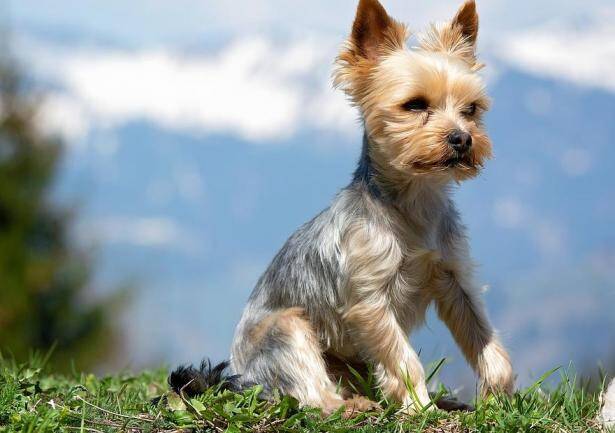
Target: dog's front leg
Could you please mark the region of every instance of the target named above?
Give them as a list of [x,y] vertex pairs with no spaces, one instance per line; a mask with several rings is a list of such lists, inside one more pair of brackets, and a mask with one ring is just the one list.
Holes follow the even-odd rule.
[[408,412],[415,412],[428,405],[430,401],[426,387],[423,368],[416,353],[409,344],[408,337],[391,306],[388,289],[395,279],[402,261],[402,253],[396,238],[391,233],[380,227],[367,224],[353,226],[347,233],[344,246],[346,270],[348,280],[345,293],[347,307],[343,315],[344,321],[351,334],[354,345],[374,364],[378,382],[386,396],[404,405]]
[[430,401],[426,386],[424,371],[417,354],[409,344],[408,337],[397,322],[395,316],[388,306],[388,301],[383,297],[363,300],[353,305],[344,317],[352,330],[353,334],[363,353],[367,355],[374,365],[377,380],[385,396],[402,404],[407,413],[415,413],[429,405]]
[[446,324],[467,360],[479,376],[482,394],[487,395],[494,392],[504,392],[511,395],[514,387],[514,378],[511,363],[507,352],[499,340],[487,317],[485,308],[480,295],[480,289],[471,283],[471,268],[451,269],[443,271],[435,292],[436,307],[439,316]]

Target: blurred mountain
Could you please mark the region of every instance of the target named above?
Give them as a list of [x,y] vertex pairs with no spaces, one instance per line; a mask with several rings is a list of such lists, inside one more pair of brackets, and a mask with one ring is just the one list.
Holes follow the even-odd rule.
[[[136,366],[162,359],[170,362],[195,361],[205,355],[220,358],[227,356],[233,329],[249,292],[272,256],[292,231],[322,208],[349,179],[360,151],[360,127],[351,137],[306,130],[277,145],[255,145],[227,135],[201,136],[171,132],[149,122],[134,122],[113,130],[94,131],[85,144],[71,153],[58,195],[83,201],[79,237],[99,240],[104,267],[98,278],[108,282],[130,273],[141,280],[142,291],[134,309],[125,319],[132,346],[129,362]],[[615,153],[610,151],[615,133],[615,95],[531,76],[500,65],[500,74],[490,86],[495,105],[486,120],[494,142],[496,156],[479,179],[464,184],[455,195],[470,231],[474,255],[480,264],[478,278],[492,286],[487,295],[491,316],[511,349],[522,382],[570,359],[580,363],[594,362],[612,352],[615,327],[615,229],[615,204],[611,174],[615,163]],[[426,360],[449,354],[455,361],[444,375],[448,385],[468,383],[470,376],[445,329],[432,318],[415,339]]]

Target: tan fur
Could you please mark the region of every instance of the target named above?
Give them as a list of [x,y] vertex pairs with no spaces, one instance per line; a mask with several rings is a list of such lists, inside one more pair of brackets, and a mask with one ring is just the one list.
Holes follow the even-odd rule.
[[[433,303],[480,380],[482,393],[512,392],[514,379],[510,360],[488,320],[473,273],[474,265],[469,255],[469,246],[450,195],[449,184],[476,176],[493,151],[481,117],[490,106],[483,81],[476,73],[479,68],[475,52],[478,21],[474,1],[467,1],[450,23],[431,27],[416,49],[405,49],[406,27],[389,17],[377,0],[360,0],[351,36],[337,58],[335,80],[361,112],[366,131],[365,154],[371,171],[339,194],[332,206],[298,231],[284,247],[259,282],[236,332],[232,360],[235,371],[268,381],[270,370],[262,371],[262,364],[250,362],[265,346],[282,358],[292,384],[287,391],[305,405],[318,406],[327,414],[341,405],[367,407],[372,403],[361,400],[343,401],[351,396],[348,389],[335,390],[334,382],[352,383],[339,366],[345,364],[372,364],[382,392],[412,414],[430,404],[423,367],[407,336],[422,323],[428,306]],[[472,145],[464,151],[454,147],[453,133],[471,137]],[[271,336],[283,336],[283,342],[264,343]],[[262,358],[269,362],[272,354],[266,353]],[[304,307],[271,310],[296,305]],[[421,101],[417,108],[408,102]]]
[[334,84],[343,88],[352,98],[355,102],[366,98],[369,91],[370,79],[369,75],[380,59],[395,51],[404,49],[406,40],[409,34],[406,26],[389,17],[384,9],[377,0],[360,0],[357,11],[351,35],[336,60],[337,66],[334,76]]
[[[446,162],[451,156],[451,150],[446,142],[447,135],[457,126],[473,135],[473,149],[467,160],[457,167],[454,174],[458,181],[475,176],[485,160],[491,156],[491,144],[487,136],[483,133],[480,112],[471,118],[465,118],[459,114],[459,109],[473,102],[479,105],[479,111],[487,109],[490,104],[481,81],[457,60],[445,60],[438,55],[400,51],[391,55],[372,71],[373,83],[370,98],[363,102],[365,122],[372,138],[377,145],[372,156],[374,160],[388,176],[391,183],[398,186],[405,185],[413,176],[441,172],[447,169]],[[423,96],[429,101],[431,109],[425,113],[415,113],[402,110],[399,105],[415,96]],[[396,79],[390,79],[393,73]]]
[[461,7],[455,17],[448,23],[436,25],[431,25],[430,29],[421,37],[421,48],[427,51],[440,52],[462,59],[475,69],[476,63],[475,47],[479,25],[475,2],[474,0],[469,0]]
[[[432,26],[420,39],[419,49],[408,51],[404,46],[406,35],[405,27],[390,19],[381,19],[372,34],[388,35],[377,56],[363,56],[354,32],[338,57],[334,83],[343,89],[362,113],[366,129],[374,145],[370,149],[370,156],[381,175],[378,181],[385,189],[396,190],[401,196],[406,191],[416,190],[417,177],[428,176],[428,182],[438,183],[438,175],[452,170],[446,165],[452,153],[446,139],[451,130],[457,128],[470,133],[473,139],[472,152],[451,171],[456,182],[476,176],[486,160],[491,157],[491,144],[482,124],[482,113],[488,109],[490,103],[481,79],[475,73],[480,67],[476,60],[475,47],[478,28],[478,18],[474,1],[470,0],[463,5],[450,23]],[[426,243],[414,232],[400,230],[396,239],[379,238],[376,229],[362,227],[349,231],[346,248],[351,254],[348,260],[351,305],[344,315],[345,320],[377,361],[376,370],[385,393],[399,401],[408,403],[409,397],[402,379],[404,369],[419,393],[420,403],[425,404],[424,373],[417,356],[408,343],[404,325],[412,319],[399,316],[401,308],[389,303],[382,292],[394,290],[396,273],[403,261],[410,270],[403,277],[410,279],[423,275],[422,281],[417,282],[427,293],[416,294],[420,304],[435,299],[440,317],[446,322],[468,361],[482,377],[484,394],[493,390],[512,391],[513,376],[508,356],[494,334],[487,320],[476,288],[467,274],[471,273],[472,265],[467,257],[450,257],[448,262],[440,261],[437,252],[426,245],[424,250],[404,251],[403,245],[420,245]],[[403,103],[415,97],[426,98],[430,109],[422,114],[402,109]],[[477,112],[471,116],[462,115],[463,108],[473,103],[477,105]],[[365,16],[361,1],[355,24]],[[418,219],[410,223],[420,230],[422,222]],[[398,225],[402,228],[407,221],[405,217]],[[398,238],[407,238],[407,242],[399,243]],[[386,14],[381,5],[377,13]]]
[[476,288],[471,288],[471,282],[466,282],[471,289],[464,289],[460,285],[464,278],[463,272],[467,265],[461,263],[452,265],[458,268],[452,271],[446,270],[442,278],[435,283],[433,288],[438,315],[446,323],[468,362],[479,375],[481,379],[481,390],[484,395],[494,392],[512,393],[514,377],[508,355],[492,329],[486,316],[482,301]]
[[346,418],[350,418],[363,412],[368,411],[372,411],[380,409],[378,403],[372,401],[362,396],[358,395],[355,395],[345,400],[344,405],[346,409],[343,415]]
[[[404,252],[396,237],[390,237],[377,227],[358,225],[348,231],[348,236],[342,250],[350,252],[347,258],[347,272],[350,277],[348,284],[348,305],[343,317],[355,339],[360,342],[362,350],[370,353],[370,358],[375,360],[375,371],[384,393],[395,400],[402,402],[409,406],[413,406],[403,376],[407,375],[416,387],[420,405],[428,405],[429,399],[424,381],[424,372],[417,355],[408,343],[406,332],[399,326],[399,322],[413,319],[396,316],[395,305],[389,304],[386,293],[396,290],[395,284],[404,284],[394,279],[404,258]],[[400,301],[404,302],[406,293],[402,293]],[[421,275],[422,271],[414,274]]]
[[[432,27],[421,39],[421,49],[409,51],[404,48],[406,28],[391,19],[378,21],[386,28],[371,29],[372,34],[387,35],[376,57],[364,57],[353,33],[338,57],[334,83],[345,91],[353,102],[361,111],[370,137],[376,144],[372,157],[384,173],[388,173],[388,184],[398,186],[406,184],[410,174],[417,176],[445,171],[447,161],[453,155],[445,140],[452,128],[457,127],[471,134],[474,140],[473,151],[455,168],[454,177],[459,181],[476,176],[486,160],[491,157],[491,142],[483,131],[482,112],[490,107],[483,83],[476,75],[475,36],[472,32],[478,30],[478,20],[471,0],[465,4],[451,23]],[[414,113],[405,111],[400,107],[405,101],[418,96],[425,97],[431,105],[428,113]],[[459,114],[461,108],[472,103],[477,103],[477,113],[469,118]],[[359,9],[356,20],[361,20],[365,14]]]
[[[335,383],[329,378],[321,347],[312,326],[305,316],[305,311],[301,308],[293,307],[273,312],[252,328],[250,334],[252,347],[257,347],[262,339],[270,333],[287,337],[289,344],[293,345],[295,356],[287,358],[287,362],[295,364],[289,367],[294,371],[303,373],[305,377],[294,378],[300,386],[286,391],[305,405],[322,408],[324,415],[329,415],[344,405],[346,409],[342,415],[349,417],[356,415],[361,411],[370,410],[377,408],[377,404],[359,396],[355,396],[345,399],[337,392]],[[303,386],[309,382],[317,386],[309,387]]]

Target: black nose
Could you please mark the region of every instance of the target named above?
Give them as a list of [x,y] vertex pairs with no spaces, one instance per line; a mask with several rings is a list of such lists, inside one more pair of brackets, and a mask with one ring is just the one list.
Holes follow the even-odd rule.
[[463,153],[468,151],[472,145],[472,138],[470,134],[466,132],[459,130],[455,130],[448,135],[448,142],[452,149],[460,153]]

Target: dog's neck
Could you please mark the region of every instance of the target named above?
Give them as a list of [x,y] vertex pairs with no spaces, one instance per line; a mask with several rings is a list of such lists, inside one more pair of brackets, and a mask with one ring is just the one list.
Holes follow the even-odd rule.
[[352,183],[355,184],[361,184],[365,186],[372,197],[379,200],[383,200],[389,202],[391,199],[390,195],[384,186],[378,182],[380,176],[370,157],[369,150],[370,144],[367,132],[364,131],[361,155],[356,169],[354,173]]
[[413,213],[422,208],[433,208],[435,202],[442,202],[447,199],[450,188],[450,181],[423,176],[410,177],[403,185],[392,185],[385,177],[371,159],[369,150],[371,145],[369,135],[364,131],[362,150],[358,164],[353,176],[352,184],[361,184],[374,199]]

